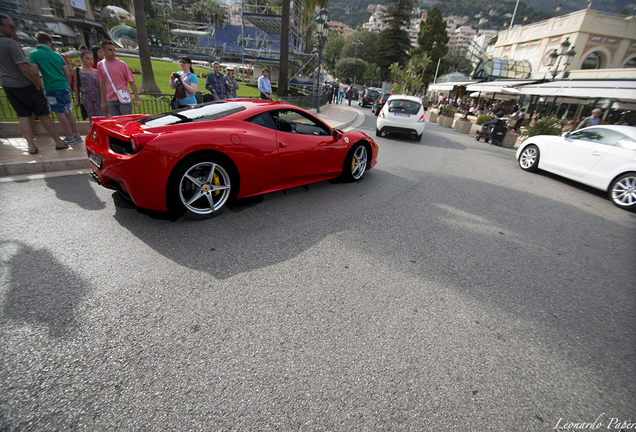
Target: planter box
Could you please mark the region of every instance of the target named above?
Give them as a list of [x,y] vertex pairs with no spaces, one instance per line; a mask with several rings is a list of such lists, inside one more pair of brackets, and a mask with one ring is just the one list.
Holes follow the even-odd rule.
[[470,131],[470,134],[476,136],[478,131],[479,131],[482,129],[482,125],[480,125],[472,124]]
[[464,121],[459,119],[455,119],[452,128],[457,131],[463,133],[467,134],[470,132],[472,124],[470,121]]
[[437,121],[437,123],[441,126],[449,128],[451,128],[453,123],[454,119],[455,118],[451,117],[438,116]]
[[507,147],[511,148],[514,147],[516,143],[519,136],[519,134],[511,132],[507,132],[507,133],[503,140],[502,145],[503,147]]
[[438,117],[438,114],[429,110],[426,112],[425,119],[427,121],[432,122],[436,122]]

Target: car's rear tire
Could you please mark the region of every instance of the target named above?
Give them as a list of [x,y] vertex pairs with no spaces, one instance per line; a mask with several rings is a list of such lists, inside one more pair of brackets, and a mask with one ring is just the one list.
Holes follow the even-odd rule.
[[343,163],[342,180],[346,182],[351,182],[360,180],[366,171],[368,164],[368,160],[369,154],[366,146],[362,143],[356,143],[349,151]]
[[636,173],[632,172],[621,175],[613,180],[609,188],[608,192],[610,200],[617,206],[623,209],[634,211],[636,208]]
[[217,157],[206,155],[204,156],[196,156],[186,160],[175,170],[175,175],[171,176],[167,198],[170,212],[186,212],[198,218],[212,216],[217,212],[230,200],[235,198],[238,188],[238,181],[233,169],[228,163]]
[[422,138],[422,134],[416,134],[418,135],[414,135],[413,138],[414,140],[420,142]]
[[382,136],[382,132],[380,130],[376,129],[376,136],[380,137]]
[[524,148],[522,152],[519,157],[519,165],[523,170],[528,171],[537,171],[539,162],[540,154],[538,147],[532,144]]
[[476,141],[480,141],[480,136],[478,135],[475,137]]

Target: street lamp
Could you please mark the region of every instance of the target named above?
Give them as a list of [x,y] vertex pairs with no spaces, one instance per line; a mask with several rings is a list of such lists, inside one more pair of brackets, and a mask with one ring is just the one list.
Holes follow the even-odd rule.
[[315,105],[318,114],[320,111],[319,105],[320,85],[321,72],[322,54],[322,49],[324,45],[324,42],[328,35],[329,31],[328,19],[329,11],[324,7],[319,13],[316,19],[316,28],[318,39],[318,64],[317,71],[318,73],[316,90]]
[[[441,60],[441,57],[439,57],[434,79],[434,83],[436,83],[436,81],[438,74],[440,64]],[[432,45],[432,49],[435,49],[437,46],[437,41],[434,41]]]
[[[549,54],[548,65],[550,67],[555,66],[555,68],[550,71],[552,75],[552,79],[554,80],[556,76],[560,73],[565,71],[572,62],[577,52],[573,48],[569,49],[571,44],[568,37],[565,41],[561,43],[561,47],[559,51],[553,51]],[[563,70],[559,70],[560,62],[563,57],[565,57]]]

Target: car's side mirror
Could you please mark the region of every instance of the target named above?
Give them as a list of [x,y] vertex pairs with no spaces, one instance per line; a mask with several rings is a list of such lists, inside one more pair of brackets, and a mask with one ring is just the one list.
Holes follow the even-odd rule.
[[570,132],[568,131],[567,133],[566,131],[563,135],[563,137],[568,138],[570,137]]
[[333,138],[334,140],[338,140],[341,136],[341,135],[338,130],[334,129],[333,132]]

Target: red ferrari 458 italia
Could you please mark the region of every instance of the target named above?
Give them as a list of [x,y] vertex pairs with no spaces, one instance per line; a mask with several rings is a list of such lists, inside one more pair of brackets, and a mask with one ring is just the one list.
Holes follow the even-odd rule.
[[378,146],[368,135],[360,132],[345,133],[333,129],[306,111],[287,103],[242,99],[224,100],[155,115],[133,115],[110,118],[94,118],[92,128],[85,141],[94,179],[106,188],[114,189],[141,208],[160,211],[179,212],[189,211],[197,215],[211,215],[220,210],[229,200],[248,197],[339,177],[346,181],[356,181],[377,162]]

